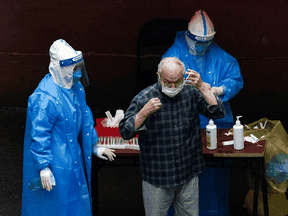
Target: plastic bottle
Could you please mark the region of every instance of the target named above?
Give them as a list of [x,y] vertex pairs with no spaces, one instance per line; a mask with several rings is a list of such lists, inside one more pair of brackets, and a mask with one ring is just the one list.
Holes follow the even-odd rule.
[[239,118],[243,116],[237,116],[236,119],[237,117],[236,123],[233,127],[233,131],[234,145],[234,149],[237,150],[242,150],[244,147],[244,134],[243,125],[241,125]]
[[206,135],[207,145],[207,149],[212,150],[213,150],[217,148],[217,127],[214,123],[212,119],[210,119],[209,123],[206,127]]

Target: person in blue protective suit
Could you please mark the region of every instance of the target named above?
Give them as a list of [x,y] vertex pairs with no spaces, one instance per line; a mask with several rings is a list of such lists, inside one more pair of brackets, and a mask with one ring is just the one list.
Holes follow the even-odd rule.
[[[59,39],[54,42],[50,48],[50,58],[49,73],[44,77],[28,100],[27,114],[24,143],[23,180],[22,205],[22,216],[49,216],[53,215],[62,216],[92,216],[91,193],[91,166],[92,152],[100,158],[108,160],[104,155],[110,160],[114,160],[115,155],[111,150],[101,147],[97,147],[96,143],[98,139],[94,124],[92,113],[86,102],[84,88],[79,80],[86,72],[82,52],[74,50],[65,40]],[[31,182],[37,178],[41,180],[42,185],[39,189],[31,188]]]
[[[243,80],[237,60],[221,48],[214,42],[215,33],[213,23],[206,13],[202,10],[197,10],[188,25],[188,30],[177,32],[174,43],[163,56],[162,58],[169,57],[177,57],[184,63],[187,70],[191,69],[197,72],[201,75],[203,81],[212,87],[212,92],[222,100],[225,107],[226,116],[221,119],[215,119],[214,122],[217,126],[217,128],[229,128],[233,127],[233,117],[231,108],[228,101],[235,96],[243,87]],[[206,168],[199,176],[199,188],[200,193],[199,202],[200,215],[229,215],[229,202],[228,197],[229,193],[230,173],[230,169],[216,168]],[[201,128],[204,129],[210,120],[200,114],[200,120]],[[171,207],[170,211],[173,216],[173,208]]]

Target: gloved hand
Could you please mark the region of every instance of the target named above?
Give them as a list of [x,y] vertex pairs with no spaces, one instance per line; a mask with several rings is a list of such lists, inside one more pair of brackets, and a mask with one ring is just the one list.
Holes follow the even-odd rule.
[[212,93],[218,96],[223,94],[223,87],[221,86],[219,87],[212,87],[211,89]]
[[40,176],[42,184],[42,187],[48,191],[52,190],[52,185],[54,186],[56,185],[55,182],[54,176],[49,167],[46,167],[46,168],[40,171]]
[[[109,160],[105,157],[104,156],[104,155],[108,157],[110,161],[114,160],[114,156],[115,158],[116,156],[113,152],[116,150],[112,150],[108,148],[104,147],[100,146],[102,147],[95,146],[93,151],[96,156],[102,159],[107,160]],[[96,150],[98,151],[95,151]]]

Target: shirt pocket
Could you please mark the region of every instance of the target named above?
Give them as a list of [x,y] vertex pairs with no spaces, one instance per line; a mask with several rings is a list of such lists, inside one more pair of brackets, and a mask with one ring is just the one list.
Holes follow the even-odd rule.
[[181,116],[183,120],[182,123],[183,121],[184,125],[188,125],[189,123],[193,118],[193,114],[191,110],[184,110],[186,111],[182,111],[181,114],[183,116]]
[[197,111],[196,110],[192,111],[194,110],[185,110],[187,111],[182,111],[182,118],[183,128],[186,132],[187,131],[192,128],[191,127],[193,124],[194,126],[195,120],[195,116],[199,115]]

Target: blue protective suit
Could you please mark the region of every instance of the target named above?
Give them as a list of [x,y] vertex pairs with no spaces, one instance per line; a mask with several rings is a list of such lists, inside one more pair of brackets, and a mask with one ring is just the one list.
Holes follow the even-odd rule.
[[[169,57],[178,57],[185,65],[186,71],[190,69],[194,70],[200,74],[203,81],[210,84],[213,87],[218,87],[222,86],[224,90],[224,94],[219,96],[222,100],[225,107],[226,116],[221,119],[213,119],[218,128],[232,128],[234,123],[233,118],[232,111],[228,101],[236,95],[243,87],[243,80],[237,60],[221,48],[216,43],[211,43],[207,49],[205,55],[201,56],[197,55],[191,55],[185,39],[185,31],[180,32],[177,32],[174,44],[167,51],[162,58]],[[207,167],[199,176],[199,211],[201,216],[211,216],[209,215],[225,216],[229,216],[229,190],[231,169]],[[210,120],[200,114],[200,125],[203,130],[209,122]],[[168,215],[173,215],[175,210],[171,207],[169,210]]]
[[[232,98],[242,89],[243,85],[243,79],[241,74],[239,65],[236,59],[229,54],[214,43],[210,44],[204,56],[195,56],[190,54],[185,38],[185,31],[180,31],[182,32],[177,32],[175,42],[163,56],[162,58],[167,57],[176,57],[180,59],[185,65],[186,69],[190,69],[194,70],[200,74],[203,81],[210,84],[212,88],[213,87],[218,87],[223,86],[225,94],[218,97],[221,98],[224,104],[226,113],[225,117],[221,119],[214,120],[214,122],[217,126],[217,128],[229,128],[233,127],[233,117],[232,113],[231,108],[228,101]],[[210,120],[200,114],[201,128],[205,128],[209,121]]]
[[[28,104],[24,144],[23,179],[22,210],[22,216],[81,216],[92,216],[91,191],[91,173],[92,145],[96,143],[98,139],[93,120],[92,114],[90,108],[86,105],[84,89],[80,81],[73,85],[71,89],[62,88],[53,81],[51,74],[47,74],[42,80],[34,92],[29,98]],[[39,172],[46,167],[49,167],[54,175],[56,184],[50,192],[46,190],[32,191],[28,188],[28,182],[33,179],[39,177]]]

